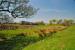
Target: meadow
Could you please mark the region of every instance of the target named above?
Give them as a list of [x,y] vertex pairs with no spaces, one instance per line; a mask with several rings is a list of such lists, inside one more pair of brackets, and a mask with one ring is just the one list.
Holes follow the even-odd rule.
[[[66,26],[60,25],[35,25],[31,26],[31,25],[27,27],[27,25],[21,25],[17,24],[19,25],[5,25],[5,30],[4,27],[3,28],[2,26],[3,30],[0,30],[0,49],[3,50],[21,50],[31,44],[33,44],[44,39],[48,37],[50,37],[55,33],[63,30],[67,28]],[[19,28],[17,29],[12,29],[9,27],[13,27],[14,26],[19,26]],[[6,29],[6,28],[10,28],[11,29]],[[24,28],[21,28],[22,27]]]
[[[40,36],[37,34],[48,33],[52,32],[57,31],[55,32],[62,30],[66,28],[66,26],[60,25],[35,25],[31,26],[30,24],[27,28],[27,25],[16,25],[20,28],[16,29],[9,29],[7,28],[3,30],[0,30],[0,34],[4,34],[6,36],[4,37],[9,37],[10,38],[17,35],[22,34],[26,35],[27,36],[36,36],[34,37]],[[6,27],[6,26],[5,25],[5,27]],[[10,27],[10,26],[9,25],[9,27]],[[12,26],[11,25],[11,27],[12,27]],[[13,28],[14,28],[14,27],[13,26]],[[23,28],[22,29],[22,27],[23,27]]]
[[55,34],[51,37],[49,37],[43,40],[29,46],[28,46],[22,50],[75,50],[75,25],[68,27],[66,30],[60,31]]

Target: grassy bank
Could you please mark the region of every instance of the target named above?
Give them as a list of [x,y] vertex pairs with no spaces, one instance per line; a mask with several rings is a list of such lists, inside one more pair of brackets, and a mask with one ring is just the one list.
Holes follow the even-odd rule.
[[68,29],[61,32],[59,32],[55,34],[51,37],[49,37],[41,41],[36,43],[24,48],[23,50],[75,50],[75,25],[68,28]]
[[52,35],[60,30],[62,30],[66,28],[65,26],[60,26],[62,25],[58,26],[60,25],[51,25],[53,26],[49,25],[38,25],[33,27],[21,29],[9,30],[1,30],[0,33],[0,49],[3,50],[22,50],[23,48],[28,46],[29,45],[33,44],[46,38],[50,36],[51,38]]

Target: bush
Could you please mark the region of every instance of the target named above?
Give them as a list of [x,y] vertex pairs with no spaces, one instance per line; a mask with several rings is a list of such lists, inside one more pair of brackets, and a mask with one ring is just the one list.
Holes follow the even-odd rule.
[[[22,34],[18,34],[20,35],[15,35],[17,36],[10,38],[12,39],[8,39],[4,41],[0,42],[0,49],[3,50],[20,50],[24,47],[30,44],[32,44],[38,41],[40,39],[36,37],[29,37]],[[0,36],[3,37],[5,35]]]

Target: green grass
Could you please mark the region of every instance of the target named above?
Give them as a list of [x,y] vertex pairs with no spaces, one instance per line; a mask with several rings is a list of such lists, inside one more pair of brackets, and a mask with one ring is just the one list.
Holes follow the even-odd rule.
[[0,31],[0,34],[4,34],[6,38],[7,37],[12,37],[22,33],[27,33],[29,37],[30,36],[37,36],[36,32],[35,34],[33,30],[29,29],[26,29],[22,30],[24,29],[20,29],[18,30],[6,30]]
[[[12,37],[17,35],[21,33],[27,33],[29,37],[30,36],[38,36],[37,33],[33,32],[35,31],[39,30],[38,31],[41,29],[47,28],[51,26],[56,26],[56,25],[36,25],[38,26],[34,26],[30,28],[22,29],[10,30],[0,30],[0,34],[4,34],[6,38],[7,37]],[[57,25],[57,27],[58,26],[60,25]]]
[[58,32],[51,37],[49,37],[45,39],[34,44],[32,44],[24,48],[23,50],[75,50],[75,25],[73,26],[72,26],[68,28],[67,29],[60,32]]

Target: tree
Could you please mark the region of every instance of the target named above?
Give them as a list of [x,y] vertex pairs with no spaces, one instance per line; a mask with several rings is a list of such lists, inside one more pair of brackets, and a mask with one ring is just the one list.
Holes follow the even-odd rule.
[[74,22],[74,20],[70,19],[69,20],[65,19],[64,20],[63,24],[66,26],[69,26],[73,24]]
[[[2,15],[1,14],[9,13],[7,15],[11,16],[10,15],[12,16],[10,17],[17,18],[25,18],[23,17],[27,18],[30,17],[30,16],[35,14],[37,11],[37,9],[32,7],[32,6],[28,4],[29,2],[29,0],[0,0],[0,12],[0,16],[4,16]],[[9,19],[6,15],[5,17],[7,17]],[[2,18],[1,17],[1,19],[2,19]],[[3,19],[4,19],[4,18],[3,17]],[[9,21],[9,20],[8,19],[8,21]]]
[[10,15],[0,13],[1,14],[0,19],[0,23],[12,23],[13,21],[14,20],[10,17],[8,16]]
[[73,24],[74,22],[75,21],[71,19],[69,20],[70,24]]
[[51,20],[50,19],[49,24],[53,24]]
[[61,19],[59,19],[57,23],[58,24],[62,24],[63,20]]
[[55,19],[49,21],[51,25],[52,24],[56,24],[57,20]]

